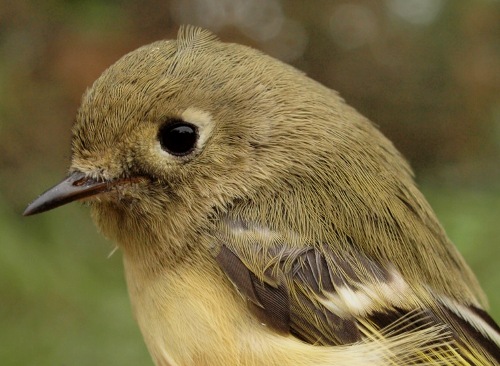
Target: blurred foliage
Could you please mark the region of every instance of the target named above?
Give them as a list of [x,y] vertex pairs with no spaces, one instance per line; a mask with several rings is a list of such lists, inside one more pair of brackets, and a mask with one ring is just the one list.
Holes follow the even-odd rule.
[[97,0],[2,0],[0,7],[0,300],[0,360],[7,365],[134,365],[151,363],[132,316],[123,278],[119,252],[107,259],[112,246],[96,233],[85,210],[73,205],[30,219],[19,217],[26,203],[63,176],[69,162],[70,128],[83,91],[117,58],[140,45],[159,39],[175,37],[179,25],[188,23],[203,26],[216,32],[223,40],[243,43],[258,48],[299,68],[315,79],[337,90],[351,104],[379,125],[411,162],[424,191],[448,232],[477,274],[490,299],[493,317],[500,319],[499,227],[500,190],[500,2],[493,0],[411,0],[357,1],[317,0],[310,2],[295,0],[114,0],[105,2]]

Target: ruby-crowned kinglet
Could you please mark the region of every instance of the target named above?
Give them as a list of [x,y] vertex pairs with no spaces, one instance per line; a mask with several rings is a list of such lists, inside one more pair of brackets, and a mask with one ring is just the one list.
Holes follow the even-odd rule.
[[29,216],[79,199],[88,200],[95,223],[122,249],[129,291],[135,315],[156,365],[184,366],[259,365],[494,365],[499,363],[499,328],[483,309],[486,301],[472,272],[447,237],[428,204],[413,182],[411,169],[390,142],[370,122],[349,106],[335,93],[295,69],[257,51],[241,45],[220,42],[208,31],[187,27],[180,30],[177,40],[157,42],[127,54],[104,73],[85,94],[73,129],[71,165],[67,179],[37,198],[24,212]]

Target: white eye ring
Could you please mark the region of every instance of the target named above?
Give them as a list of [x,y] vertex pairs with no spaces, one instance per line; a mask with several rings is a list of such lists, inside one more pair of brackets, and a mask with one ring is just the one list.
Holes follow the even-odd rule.
[[198,136],[196,149],[198,150],[202,149],[207,140],[210,136],[212,132],[213,128],[213,124],[212,117],[210,113],[194,107],[189,107],[180,116],[182,120],[187,122],[197,127],[198,131]]

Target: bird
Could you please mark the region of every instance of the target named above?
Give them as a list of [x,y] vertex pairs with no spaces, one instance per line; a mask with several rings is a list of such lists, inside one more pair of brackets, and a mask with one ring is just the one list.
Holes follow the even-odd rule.
[[134,315],[154,363],[159,366],[206,366],[473,365],[500,365],[500,329],[487,312],[487,301],[477,279],[449,238],[414,181],[414,174],[402,155],[374,124],[348,104],[337,93],[292,67],[253,48],[220,40],[212,32],[193,26],[182,26],[176,39],[158,41],[126,54],[103,73],[85,93],[72,129],[71,162],[67,177],[33,201],[24,212],[27,217],[77,200],[90,206],[91,217],[103,235],[115,242],[122,252],[125,276]]

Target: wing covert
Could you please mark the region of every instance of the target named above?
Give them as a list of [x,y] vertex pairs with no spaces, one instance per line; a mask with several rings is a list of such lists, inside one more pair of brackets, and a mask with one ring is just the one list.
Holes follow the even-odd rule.
[[[433,350],[433,344],[442,351],[443,340],[459,351],[459,357],[464,360],[463,365],[480,363],[486,365],[499,357],[495,350],[499,335],[478,328],[481,318],[474,324],[466,312],[459,310],[468,306],[462,305],[453,309],[453,300],[449,300],[450,304],[437,301],[431,290],[421,287],[410,286],[391,263],[380,263],[354,250],[335,250],[335,246],[322,243],[308,243],[292,233],[281,234],[262,227],[239,223],[234,225],[238,230],[218,236],[217,262],[247,302],[252,311],[260,321],[280,333],[290,334],[307,343],[323,346],[332,346],[352,344],[370,339],[402,336],[428,328],[441,329],[438,337],[429,340],[428,349]],[[434,350],[427,355],[431,359],[441,357]],[[470,339],[469,334],[480,335],[484,333],[482,339]],[[489,356],[473,351],[477,347],[484,350]]]

